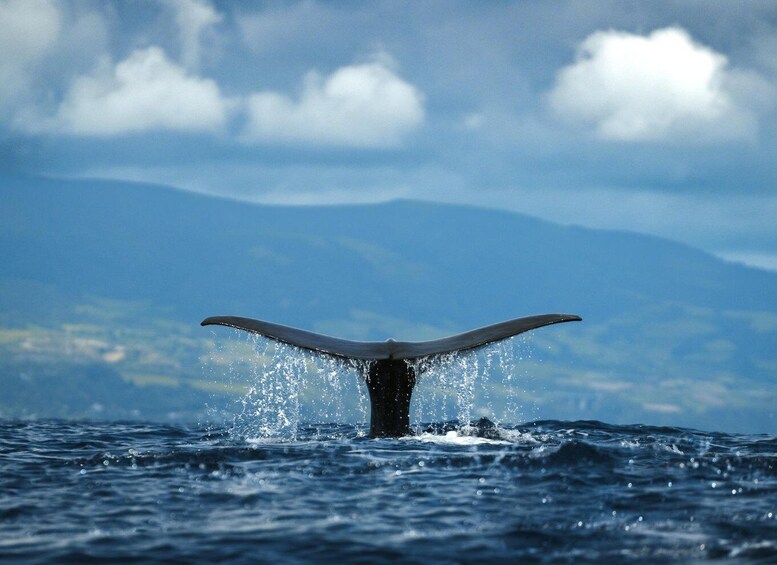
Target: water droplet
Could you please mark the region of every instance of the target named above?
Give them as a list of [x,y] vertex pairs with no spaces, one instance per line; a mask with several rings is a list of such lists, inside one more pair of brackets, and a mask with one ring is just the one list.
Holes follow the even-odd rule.
[[632,488],[632,484],[630,481],[627,486],[627,488]]
[[714,488],[713,489],[717,487],[717,483],[713,481],[710,486],[712,487],[710,488]]
[[398,470],[395,471],[395,476],[400,476],[402,473],[402,471],[398,469]]
[[103,464],[104,466],[108,466],[109,465],[109,461],[106,459],[107,460],[103,460]]
[[486,479],[482,477],[478,479],[480,484],[484,484],[486,481]]
[[583,522],[582,521],[578,521],[577,524],[578,527],[582,527],[583,526]]
[[81,475],[85,475],[86,474],[86,470],[85,469],[81,469],[79,474]]
[[671,481],[670,480],[667,484],[668,488],[671,488],[673,486],[673,482]]
[[418,464],[419,467],[423,467],[425,466],[425,462],[423,461],[419,461]]

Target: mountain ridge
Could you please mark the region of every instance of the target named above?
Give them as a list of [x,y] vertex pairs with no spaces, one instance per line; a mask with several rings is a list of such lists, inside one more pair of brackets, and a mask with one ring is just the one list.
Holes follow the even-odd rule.
[[[264,205],[140,183],[0,175],[0,216],[0,327],[19,332],[31,324],[50,332],[47,339],[66,339],[68,325],[92,328],[109,347],[100,355],[118,356],[112,348],[122,346],[121,327],[145,336],[136,343],[138,350],[167,342],[162,328],[172,324],[184,339],[201,340],[197,323],[210,315],[243,315],[355,340],[430,339],[525,315],[558,312],[580,314],[585,320],[580,327],[539,333],[532,339],[544,353],[545,372],[555,388],[544,395],[550,399],[566,386],[568,398],[582,393],[613,409],[573,410],[572,416],[606,419],[608,414],[631,414],[663,423],[686,417],[696,405],[702,416],[720,408],[719,396],[743,397],[762,427],[773,426],[774,375],[777,370],[777,274],[727,262],[690,246],[655,236],[562,225],[517,213],[463,205],[401,199],[384,203],[323,206]],[[177,358],[179,367],[149,380],[125,359],[123,377],[138,382],[160,382],[183,375],[196,381],[198,369],[186,357],[201,358],[206,347],[170,343],[166,355]],[[0,359],[25,359],[21,341],[0,352]],[[753,399],[739,386],[762,392],[763,400]],[[710,399],[703,389],[713,382],[718,387]],[[671,402],[661,402],[668,387]]]

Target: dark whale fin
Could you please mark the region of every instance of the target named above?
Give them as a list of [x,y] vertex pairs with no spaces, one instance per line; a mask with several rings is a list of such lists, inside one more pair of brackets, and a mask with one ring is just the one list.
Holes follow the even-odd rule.
[[302,348],[343,358],[367,361],[366,382],[371,404],[370,427],[370,437],[395,437],[410,434],[409,414],[412,392],[416,382],[416,368],[409,361],[421,358],[477,348],[537,328],[562,322],[582,320],[579,316],[564,314],[547,314],[510,320],[438,340],[419,342],[402,342],[390,340],[383,342],[361,342],[344,340],[286,326],[247,318],[227,316],[211,317],[202,321],[200,325],[221,325],[237,328]]
[[565,314],[546,314],[510,320],[441,339],[421,342],[409,342],[389,340],[382,342],[363,342],[340,339],[282,325],[248,318],[229,316],[208,317],[200,325],[223,325],[254,333],[305,349],[350,359],[367,360],[411,360],[419,358],[472,349],[531,330],[556,323],[581,320],[580,316]]

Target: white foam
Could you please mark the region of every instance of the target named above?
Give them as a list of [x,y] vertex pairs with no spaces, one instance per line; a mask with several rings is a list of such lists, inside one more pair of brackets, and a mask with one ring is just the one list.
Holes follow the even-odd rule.
[[466,435],[462,435],[456,431],[448,431],[445,435],[441,435],[429,433],[424,433],[414,436],[407,436],[399,439],[407,441],[420,441],[426,443],[430,443],[446,445],[457,445],[464,446],[486,444],[502,445],[511,443],[509,441],[490,439],[476,436]]

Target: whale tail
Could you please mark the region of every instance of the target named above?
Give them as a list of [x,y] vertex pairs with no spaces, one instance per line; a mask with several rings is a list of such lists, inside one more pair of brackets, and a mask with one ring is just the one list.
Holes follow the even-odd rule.
[[278,324],[247,318],[231,316],[209,317],[201,322],[201,326],[220,325],[240,329],[308,350],[347,359],[369,361],[367,383],[371,407],[370,437],[397,437],[409,434],[409,412],[411,395],[416,381],[416,375],[411,362],[421,358],[474,349],[538,328],[558,323],[583,320],[579,316],[568,314],[546,314],[510,320],[437,340],[418,342],[396,341],[392,339],[382,342],[363,342],[340,339]]

